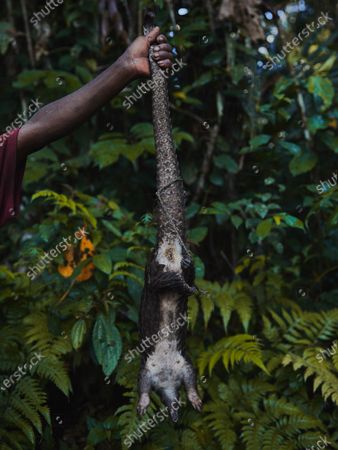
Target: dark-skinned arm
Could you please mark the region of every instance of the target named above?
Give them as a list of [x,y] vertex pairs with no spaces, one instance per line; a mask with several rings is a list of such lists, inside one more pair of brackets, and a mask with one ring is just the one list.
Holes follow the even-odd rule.
[[76,91],[60,99],[41,108],[19,131],[17,145],[17,158],[19,164],[24,161],[29,154],[38,150],[56,140],[63,137],[90,118],[93,114],[116,95],[131,81],[139,77],[145,77],[150,75],[148,55],[150,45],[156,44],[154,58],[162,69],[171,67],[173,58],[171,48],[165,36],[160,34],[160,29],[157,27],[145,37],[138,37],[118,60],[93,80]]

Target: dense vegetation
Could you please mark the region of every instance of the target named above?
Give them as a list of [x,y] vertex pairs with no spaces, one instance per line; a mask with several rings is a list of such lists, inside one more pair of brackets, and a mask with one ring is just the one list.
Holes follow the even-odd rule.
[[[185,405],[177,426],[164,419],[145,433],[131,447],[150,450],[189,449],[259,450],[311,448],[322,438],[338,449],[338,319],[337,296],[338,204],[336,155],[338,151],[337,122],[336,4],[327,0],[316,2],[208,0],[199,2],[158,2],[158,21],[186,65],[170,79],[172,116],[176,144],[187,192],[187,215],[200,295],[190,298],[188,349],[199,372],[199,390],[205,404],[201,415]],[[2,228],[0,279],[0,450],[128,448],[126,438],[163,406],[154,394],[146,419],[136,417],[138,357],[128,363],[124,357],[138,343],[137,322],[144,266],[155,240],[156,224],[153,216],[155,183],[154,147],[149,93],[127,108],[122,103],[138,89],[138,79],[85,125],[66,138],[32,155],[27,163],[21,217]],[[0,122],[2,131],[34,100],[47,103],[83,85],[120,55],[129,41],[142,32],[142,11],[147,1],[66,0],[34,27],[29,20],[45,3],[7,0],[0,24],[1,78]],[[44,255],[83,226],[87,236],[72,240],[66,251],[41,264]],[[332,18],[306,35],[307,24],[317,23],[323,11]],[[22,375],[17,368],[31,362],[35,353],[42,356]],[[303,36],[291,51],[288,45],[297,36]],[[39,263],[35,277],[26,273]]]

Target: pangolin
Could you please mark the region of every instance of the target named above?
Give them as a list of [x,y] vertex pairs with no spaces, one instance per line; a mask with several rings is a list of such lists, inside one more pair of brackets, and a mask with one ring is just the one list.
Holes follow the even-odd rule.
[[[188,398],[195,409],[200,410],[202,405],[196,389],[196,373],[185,351],[185,340],[187,325],[187,297],[197,291],[194,285],[195,272],[194,265],[187,246],[185,216],[185,194],[172,134],[167,81],[161,70],[152,57],[153,48],[150,48],[149,56],[151,69],[152,89],[152,107],[156,154],[157,210],[157,238],[155,247],[145,271],[145,277],[140,309],[140,342],[148,342],[147,349],[142,355],[139,379],[139,392],[138,413],[144,414],[150,402],[149,393],[153,389],[157,392],[168,409],[172,421],[178,421],[178,408],[173,407],[178,400],[180,386],[184,384]],[[154,15],[147,13],[144,28],[146,34],[152,29]]]

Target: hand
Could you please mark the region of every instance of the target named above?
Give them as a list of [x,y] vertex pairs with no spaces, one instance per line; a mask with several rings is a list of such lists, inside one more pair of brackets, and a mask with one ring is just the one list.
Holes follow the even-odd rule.
[[149,49],[151,45],[155,44],[153,58],[157,63],[161,69],[166,69],[172,67],[173,60],[172,47],[167,43],[167,39],[160,31],[159,27],[155,27],[147,36],[141,36],[135,39],[133,43],[127,49],[123,56],[125,59],[127,65],[132,66],[131,69],[134,73],[135,77],[146,77],[150,76],[150,69],[148,56],[149,54]]

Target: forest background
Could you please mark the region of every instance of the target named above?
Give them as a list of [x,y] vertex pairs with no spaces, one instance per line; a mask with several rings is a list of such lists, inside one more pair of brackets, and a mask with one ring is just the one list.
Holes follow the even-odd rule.
[[[204,403],[202,414],[185,405],[176,426],[165,418],[150,426],[149,421],[163,406],[155,394],[146,418],[136,417],[138,357],[129,362],[125,357],[138,343],[137,321],[144,267],[156,237],[155,196],[155,163],[150,94],[140,95],[140,80],[135,81],[81,128],[28,158],[20,216],[2,228],[0,248],[0,450],[59,449],[63,450],[131,448],[149,450],[194,449],[253,450],[322,448],[338,448],[338,288],[337,97],[337,4],[333,1],[271,1],[251,0],[159,1],[72,0],[53,2],[3,0],[0,27],[0,122],[2,132],[21,125],[39,103],[46,104],[77,89],[111,64],[137,35],[142,34],[143,8],[157,6],[157,21],[175,49],[175,57],[185,63],[170,79],[170,102],[175,141],[186,188],[190,246],[194,254],[199,294],[189,299],[188,350],[198,371],[198,387]],[[86,230],[81,239],[71,239],[67,249],[46,261],[45,254],[80,229]]]

